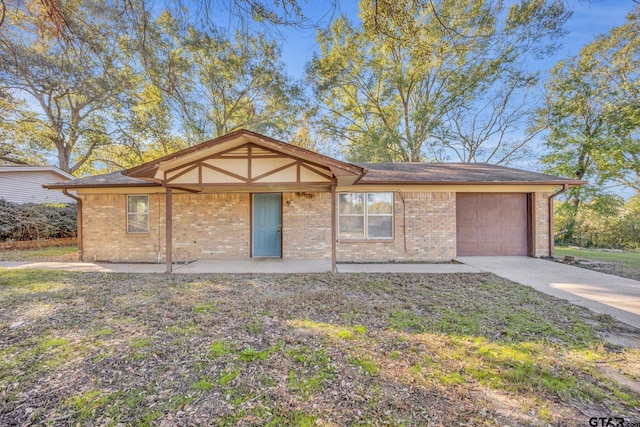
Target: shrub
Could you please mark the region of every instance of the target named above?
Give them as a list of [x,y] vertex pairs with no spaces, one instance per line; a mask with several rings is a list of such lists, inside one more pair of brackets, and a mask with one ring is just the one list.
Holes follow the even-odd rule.
[[[571,233],[565,233],[558,236],[556,243],[563,245],[575,245],[583,247],[591,247],[625,249],[640,249],[640,195],[625,202],[613,197],[601,197],[582,204],[575,217]],[[555,231],[566,230],[570,229],[572,211],[568,203],[556,205],[554,219]]]
[[77,232],[77,206],[73,204],[17,204],[0,199],[0,241],[15,240],[34,240],[58,238],[75,237]]

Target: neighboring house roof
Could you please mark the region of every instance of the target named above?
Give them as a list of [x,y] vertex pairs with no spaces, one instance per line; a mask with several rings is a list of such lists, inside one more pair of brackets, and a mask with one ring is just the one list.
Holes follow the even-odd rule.
[[8,165],[0,165],[0,198],[13,203],[74,203],[74,200],[58,192],[48,191],[42,187],[46,185],[60,182],[62,180],[73,180],[74,176],[53,166]]
[[139,179],[129,177],[123,174],[124,170],[110,173],[86,177],[75,179],[71,181],[53,183],[45,186],[45,187],[51,189],[74,188],[112,187],[157,187],[161,185],[157,183],[153,183]]
[[45,185],[49,189],[115,187],[161,187],[163,172],[177,169],[186,162],[194,163],[212,157],[211,153],[232,153],[242,143],[257,144],[275,152],[281,152],[330,169],[334,176],[351,176],[350,182],[355,185],[472,185],[476,184],[503,185],[533,184],[538,185],[580,185],[586,182],[507,167],[481,163],[347,163],[286,143],[246,130],[239,130],[226,135],[177,152],[127,170]]
[[561,185],[566,183],[579,184],[575,180],[534,172],[497,165],[482,163],[410,163],[360,163],[356,164],[368,170],[357,184],[428,184],[432,185],[439,184],[469,184],[473,185],[488,184],[557,184]]
[[0,165],[0,173],[11,172],[29,172],[46,171],[59,176],[64,179],[75,179],[74,176],[54,166],[47,165],[47,166],[21,165]]

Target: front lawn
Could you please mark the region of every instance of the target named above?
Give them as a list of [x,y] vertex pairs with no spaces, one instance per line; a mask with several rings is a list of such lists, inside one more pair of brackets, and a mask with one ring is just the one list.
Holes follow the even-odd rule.
[[638,280],[640,280],[640,252],[636,251],[619,251],[621,252],[593,249],[582,249],[556,246],[554,251],[556,258],[562,258],[565,256],[573,256],[578,261],[585,261],[590,262],[589,267],[593,269],[607,273]]
[[0,261],[78,261],[78,254],[77,245],[71,246],[48,247],[22,250],[0,250]]
[[70,273],[47,271],[0,270],[0,425],[50,424],[55,425],[227,425],[231,426],[400,425],[588,425],[590,417],[614,416],[640,421],[640,351],[607,344],[600,339],[601,334],[630,336],[636,332],[620,323],[489,274],[420,275],[416,274],[346,274],[210,276]]

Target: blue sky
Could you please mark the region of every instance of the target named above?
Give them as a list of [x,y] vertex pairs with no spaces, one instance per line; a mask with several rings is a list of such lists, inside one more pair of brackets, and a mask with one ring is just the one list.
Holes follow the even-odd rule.
[[[566,4],[573,13],[565,27],[568,33],[564,38],[557,41],[560,46],[555,55],[544,61],[537,62],[534,68],[541,72],[543,80],[547,79],[549,71],[558,61],[577,55],[582,47],[590,42],[598,35],[608,33],[610,29],[624,23],[627,15],[634,8],[635,4],[632,0],[564,0]],[[283,50],[282,60],[286,65],[291,76],[300,79],[304,78],[305,64],[310,61],[317,50],[317,44],[315,40],[316,29],[311,28],[306,29],[287,29],[281,31],[281,39]],[[337,8],[333,9],[329,2],[309,0],[299,0],[304,14],[323,28],[327,26],[331,20],[342,13],[353,20],[357,20],[358,11],[358,0],[338,0]],[[533,170],[541,170],[542,166],[537,155],[511,162],[510,166]],[[531,141],[530,147],[534,152],[543,153],[542,139]],[[628,198],[632,194],[624,188],[617,186],[609,190]],[[510,0],[504,0],[508,4]]]
[[[612,27],[622,24],[634,5],[633,0],[565,0],[573,15],[568,22],[566,28],[568,32],[564,39],[558,41],[562,46],[555,56],[546,61],[540,63],[539,70],[546,72],[561,59],[577,55],[581,47],[588,43],[599,34],[607,33]],[[313,53],[318,49],[315,39],[316,29],[308,28],[306,29],[290,29],[282,31],[283,60],[292,76],[298,78],[304,78],[304,65],[312,59]],[[330,2],[314,0],[299,0],[304,14],[322,27],[326,26],[330,21],[332,17],[336,17],[341,12],[353,19],[357,19],[358,9],[358,0],[338,0],[337,9],[333,9]]]

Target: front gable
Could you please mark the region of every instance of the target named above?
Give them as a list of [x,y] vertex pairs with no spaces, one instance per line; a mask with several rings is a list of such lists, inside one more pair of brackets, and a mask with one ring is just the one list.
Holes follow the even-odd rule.
[[269,149],[253,143],[249,143],[165,170],[161,167],[155,175],[168,185],[207,186],[226,184],[248,185],[253,184],[287,184],[330,185],[333,178],[331,170],[326,166],[303,160],[292,155]]
[[225,189],[236,191],[248,191],[262,188],[266,190],[275,191],[289,189],[329,189],[331,185],[350,185],[364,174],[363,168],[336,160],[301,148],[246,131],[242,130],[142,165],[124,172],[128,176],[162,184],[164,186],[202,192]]

